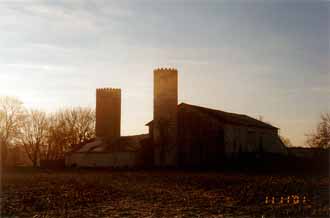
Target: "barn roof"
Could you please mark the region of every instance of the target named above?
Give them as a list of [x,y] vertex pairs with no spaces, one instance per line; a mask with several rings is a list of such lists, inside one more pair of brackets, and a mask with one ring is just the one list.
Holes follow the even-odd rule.
[[[264,128],[273,129],[278,129],[278,128],[269,124],[243,114],[232,113],[208,108],[189,104],[183,103],[182,103],[178,105],[178,110],[188,110],[196,111],[209,115],[209,116],[227,123],[231,123],[241,125],[247,126]],[[145,125],[150,125],[153,121],[150,122]]]
[[117,152],[131,152],[138,151],[141,147],[142,146],[141,141],[148,138],[149,134],[140,134],[142,135],[124,136],[120,137],[111,143],[109,143],[99,138],[95,138],[84,144],[81,144],[71,151],[71,153],[96,153]]

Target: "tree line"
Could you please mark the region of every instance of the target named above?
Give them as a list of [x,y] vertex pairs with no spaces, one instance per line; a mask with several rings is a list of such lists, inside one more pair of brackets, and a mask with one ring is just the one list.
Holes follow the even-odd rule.
[[6,164],[9,149],[14,146],[22,146],[27,156],[34,166],[38,166],[40,160],[56,160],[64,158],[64,154],[74,146],[85,142],[96,136],[94,130],[95,122],[95,112],[92,108],[84,107],[68,108],[59,110],[53,113],[47,113],[41,110],[27,109],[20,100],[14,97],[6,97],[0,97],[0,139],[2,164]]
[[307,136],[307,140],[306,143],[311,147],[316,147],[323,148],[325,149],[330,148],[330,113],[323,113],[321,115],[319,123],[317,124],[317,128],[312,133],[305,135]]
[[[2,164],[6,164],[9,149],[14,146],[22,146],[27,156],[35,167],[37,166],[40,160],[56,160],[64,158],[64,154],[77,145],[81,144],[95,137],[95,110],[87,107],[66,108],[53,113],[47,113],[41,110],[27,109],[20,100],[14,97],[0,96],[0,140],[1,158]],[[330,113],[323,113],[321,117],[316,129],[311,133],[306,135],[307,137],[306,144],[311,147],[326,148],[330,148]],[[290,140],[285,137],[280,137],[287,146],[291,145]]]

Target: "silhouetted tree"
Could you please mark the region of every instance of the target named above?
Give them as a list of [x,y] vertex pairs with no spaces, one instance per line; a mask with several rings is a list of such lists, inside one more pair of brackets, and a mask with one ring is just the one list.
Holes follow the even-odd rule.
[[65,109],[57,112],[53,114],[49,117],[48,138],[47,149],[44,153],[44,158],[49,160],[50,159],[58,159],[63,157],[64,153],[71,149],[73,145],[84,143],[94,137],[95,137],[95,111],[90,108],[85,108],[77,107],[79,108]]
[[74,145],[83,143],[96,136],[94,131],[95,123],[95,111],[90,108],[84,108],[80,107],[68,109],[64,109],[52,114],[48,115],[44,112],[36,110],[31,110],[27,111],[23,106],[22,102],[16,98],[10,97],[0,97],[0,141],[2,162],[5,163],[7,156],[8,146],[19,144],[24,147],[27,155],[32,162],[34,166],[38,166],[38,161],[42,159],[47,160],[56,160],[64,157],[64,153],[68,151]]
[[280,138],[283,143],[284,144],[288,147],[292,147],[293,146],[289,138],[285,137],[281,135],[279,135]]
[[80,107],[76,108],[68,109],[62,111],[62,119],[64,119],[66,130],[68,131],[69,135],[69,144],[73,145],[83,143],[83,142],[88,140],[95,136],[94,130],[95,126],[95,111],[90,108],[85,108]]
[[27,117],[25,121],[21,131],[22,133],[19,138],[20,138],[20,142],[24,147],[27,154],[27,155],[32,162],[34,167],[38,165],[42,151],[45,149],[47,141],[47,130],[48,126],[46,114],[47,113],[36,110],[30,110],[27,115]]
[[2,164],[6,164],[7,155],[8,147],[14,145],[20,134],[20,131],[25,119],[25,109],[22,102],[18,99],[14,97],[0,96],[0,138],[1,154]]
[[48,130],[47,145],[45,149],[42,154],[42,159],[47,160],[54,160],[62,158],[64,153],[69,149],[69,140],[70,134],[66,127],[65,120],[61,112],[56,112],[58,113],[51,114],[48,118]]
[[321,119],[317,126],[316,131],[316,132],[309,134],[307,134],[307,143],[310,147],[329,148],[330,148],[330,113],[325,113],[321,115]]

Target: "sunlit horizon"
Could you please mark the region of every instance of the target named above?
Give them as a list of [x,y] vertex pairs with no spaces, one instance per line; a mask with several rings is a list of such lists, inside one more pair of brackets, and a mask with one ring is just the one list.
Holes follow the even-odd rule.
[[120,3],[101,1],[94,3],[82,1],[47,1],[28,1],[24,4],[14,1],[0,3],[0,96],[17,96],[27,107],[53,112],[65,107],[95,107],[95,89],[102,87],[122,88],[122,135],[133,135],[147,132],[145,124],[151,120],[153,115],[153,69],[161,67],[170,67],[178,69],[179,83],[179,103],[183,102],[235,113],[245,114],[255,118],[262,116],[264,121],[269,122],[280,129],[280,134],[290,139],[294,146],[305,146],[306,134],[314,130],[321,114],[330,111],[329,40],[329,3],[324,1],[306,2],[259,2],[251,3],[222,1],[216,2],[181,1],[156,3],[149,1],[144,1],[139,4],[133,1]]

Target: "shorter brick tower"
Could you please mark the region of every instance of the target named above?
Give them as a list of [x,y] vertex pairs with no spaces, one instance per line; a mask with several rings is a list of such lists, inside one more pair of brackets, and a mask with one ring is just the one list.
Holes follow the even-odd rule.
[[121,89],[109,88],[100,88],[96,90],[96,136],[104,139],[105,140],[110,142],[120,137],[121,121]]
[[154,154],[155,164],[158,166],[177,166],[177,115],[178,93],[178,73],[176,69],[166,68],[154,69],[154,100],[153,139],[155,146],[154,150]]

